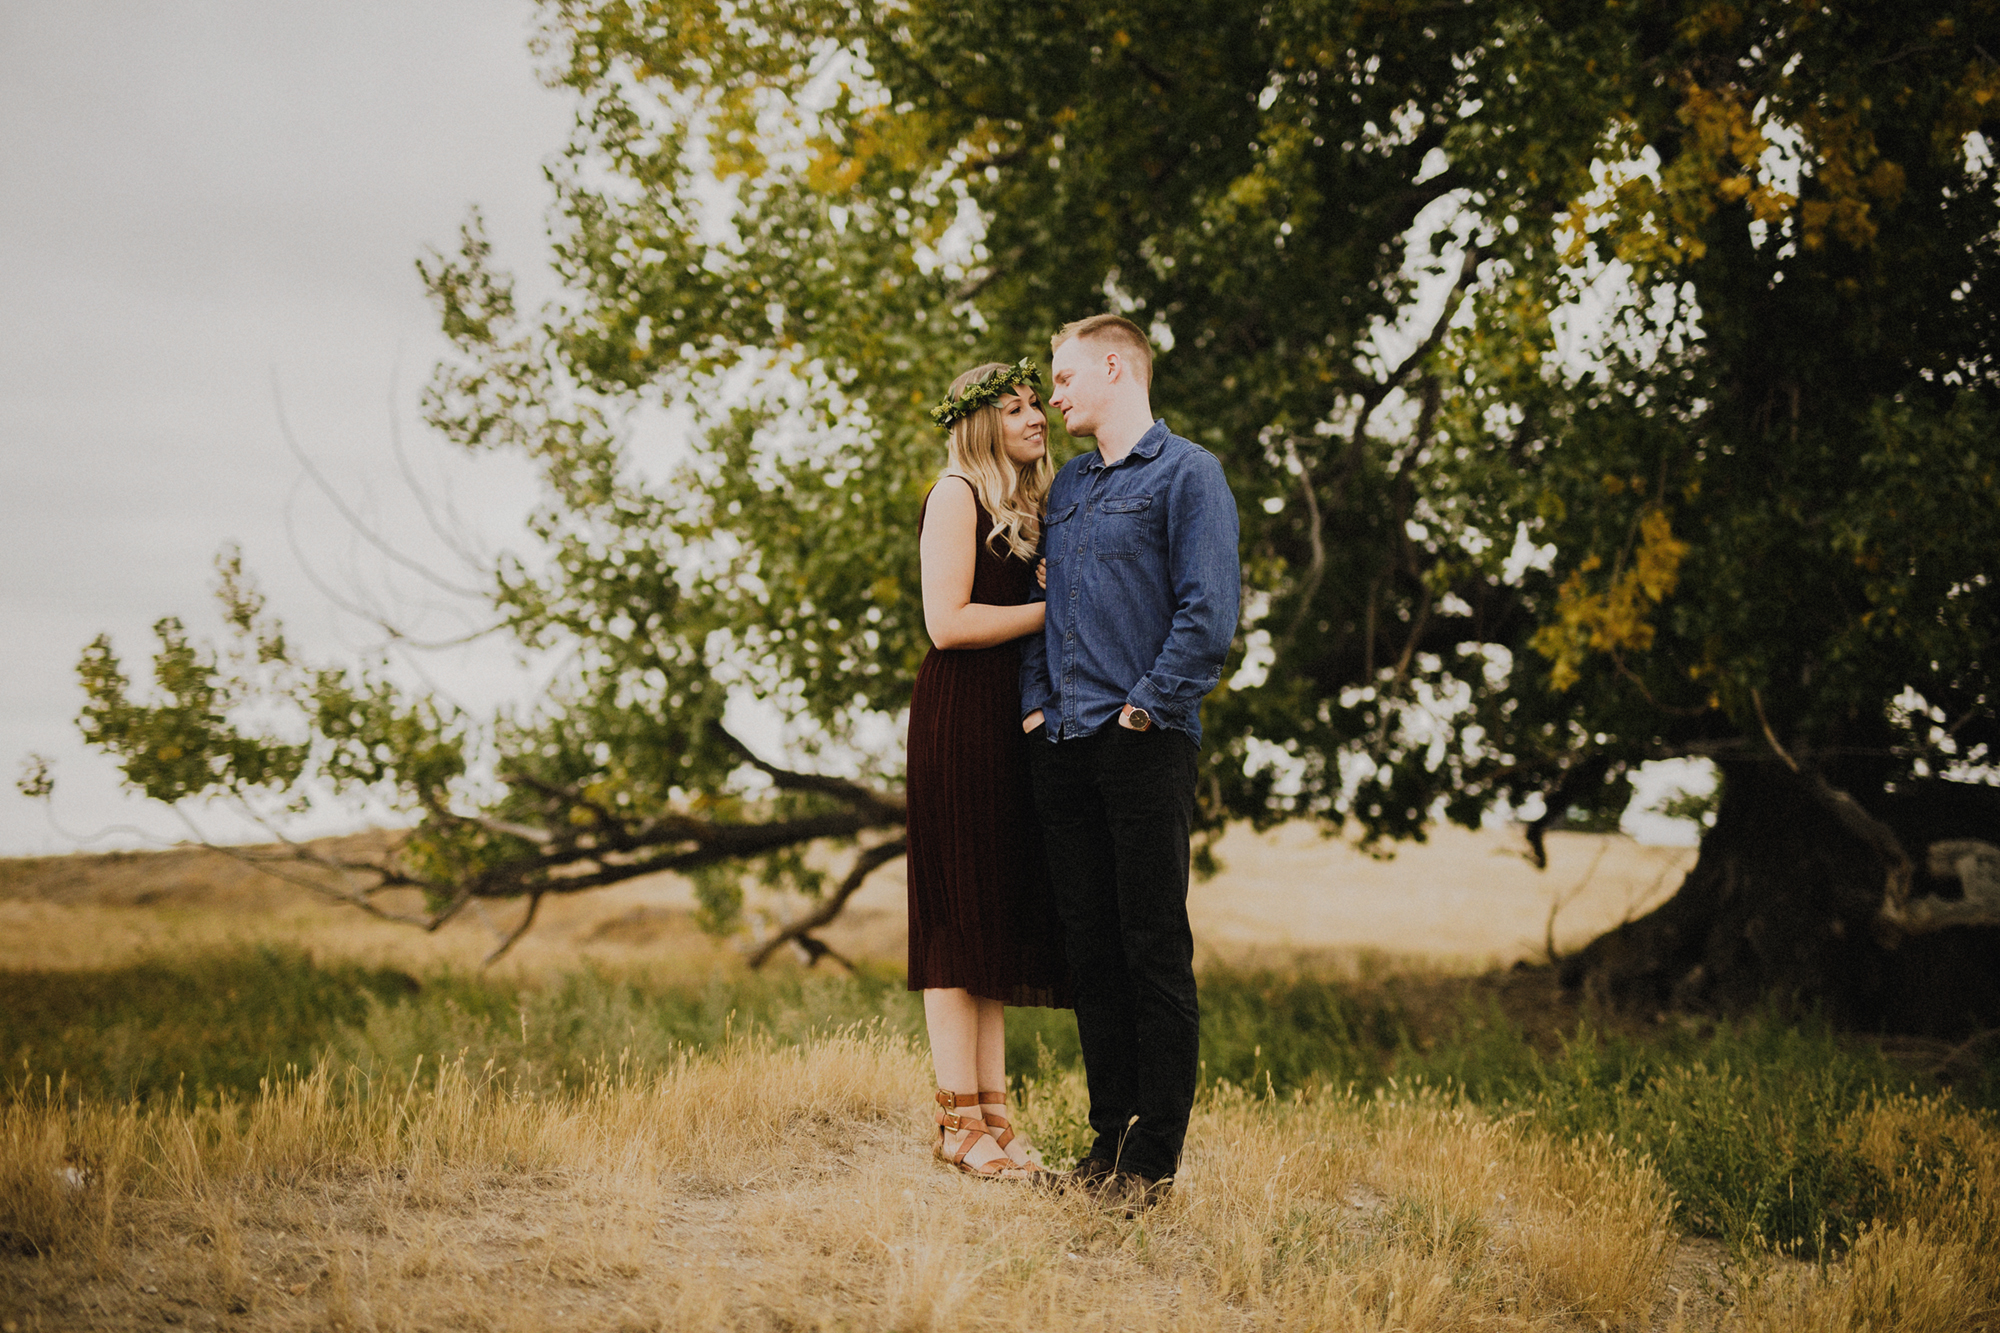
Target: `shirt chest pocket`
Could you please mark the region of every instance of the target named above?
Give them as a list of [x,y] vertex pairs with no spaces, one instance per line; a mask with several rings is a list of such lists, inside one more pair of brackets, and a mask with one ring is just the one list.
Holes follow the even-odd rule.
[[1043,520],[1043,554],[1052,566],[1060,564],[1070,556],[1079,525],[1071,521],[1079,508],[1075,503],[1058,510],[1052,509]]
[[1132,558],[1157,544],[1152,495],[1139,495],[1105,499],[1099,505],[1092,543],[1100,559]]

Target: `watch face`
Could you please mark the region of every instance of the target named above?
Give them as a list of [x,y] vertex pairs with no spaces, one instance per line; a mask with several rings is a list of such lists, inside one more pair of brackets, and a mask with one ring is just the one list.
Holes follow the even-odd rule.
[[1129,723],[1134,730],[1147,730],[1151,724],[1150,714],[1146,710],[1139,708],[1134,708],[1129,715]]

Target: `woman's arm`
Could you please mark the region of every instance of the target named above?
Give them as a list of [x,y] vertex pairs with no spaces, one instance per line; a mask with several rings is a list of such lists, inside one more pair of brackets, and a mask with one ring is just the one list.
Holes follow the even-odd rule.
[[1043,630],[1044,606],[1041,601],[1012,607],[970,602],[976,559],[977,507],[970,484],[958,478],[946,478],[935,487],[929,498],[920,540],[921,578],[926,629],[933,643],[940,649],[990,647]]

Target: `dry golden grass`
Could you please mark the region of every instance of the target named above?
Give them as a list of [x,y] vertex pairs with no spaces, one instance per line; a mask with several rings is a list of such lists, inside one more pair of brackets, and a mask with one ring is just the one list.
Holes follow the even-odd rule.
[[[81,1102],[59,1086],[0,1108],[0,1333],[37,1329],[892,1329],[1575,1329],[1938,1330],[2000,1327],[2000,1147],[1988,1123],[1935,1098],[1881,1101],[1847,1123],[1848,1143],[1880,1172],[1888,1202],[1841,1262],[1825,1268],[1736,1254],[1674,1235],[1660,1177],[1604,1141],[1566,1142],[1431,1092],[1270,1099],[1222,1085],[1198,1107],[1182,1178],[1167,1205],[1136,1220],[1102,1214],[1080,1199],[960,1179],[929,1159],[929,1081],[922,1053],[884,1034],[850,1030],[788,1048],[745,1041],[641,1074],[612,1065],[591,1085],[554,1097],[530,1095],[505,1071],[431,1062],[376,1083],[328,1063],[242,1104],[146,1109]],[[204,881],[196,864],[164,898],[115,862],[108,880],[71,864],[39,869],[38,889],[0,882],[0,967],[102,966],[167,951],[282,940],[327,956],[422,969],[476,964],[494,932],[475,918],[433,937],[277,892]],[[689,970],[741,967],[734,951],[702,939],[669,894],[641,886],[558,906],[507,969],[566,972],[584,961]],[[1082,1088],[1073,1075],[1028,1090],[1020,1119],[1049,1142],[1074,1125]],[[1412,945],[1420,942],[1422,893],[1412,892]]]
[[1894,1223],[1873,1225],[1858,1238],[1831,1282],[1807,1283],[1797,1275],[1756,1284],[1744,1301],[1745,1327],[1773,1333],[1804,1333],[1826,1329],[1894,1329],[1917,1333],[1951,1333],[2000,1323],[2000,1144],[1988,1125],[1960,1108],[1929,1099],[1896,1098],[1866,1110],[1852,1128],[1862,1155],[1885,1179]]
[[[926,1066],[902,1041],[851,1031],[792,1049],[744,1043],[641,1079],[607,1068],[594,1086],[554,1100],[506,1093],[490,1074],[453,1064],[370,1085],[323,1066],[244,1105],[151,1111],[67,1105],[61,1095],[0,1110],[0,1310],[20,1327],[109,1328],[218,1322],[265,1329],[602,1328],[1133,1328],[1529,1329],[1643,1325],[1659,1304],[1671,1239],[1664,1191],[1649,1170],[1593,1145],[1558,1145],[1432,1095],[1273,1101],[1224,1088],[1199,1108],[1183,1177],[1168,1204],[1136,1220],[1106,1215],[1074,1197],[961,1179],[929,1160]],[[1042,1091],[1023,1117],[1076,1100],[1072,1084]]]
[[[1604,1142],[1563,1142],[1430,1091],[1269,1099],[1223,1084],[1198,1107],[1182,1177],[1168,1203],[1137,1220],[1106,1214],[1075,1197],[961,1179],[929,1159],[928,1076],[920,1051],[878,1032],[846,1031],[791,1048],[748,1040],[644,1075],[606,1066],[591,1085],[553,1098],[517,1092],[501,1071],[430,1062],[375,1082],[325,1064],[246,1103],[158,1109],[78,1104],[58,1086],[0,1109],[0,1319],[22,1329],[192,1326],[372,1330],[443,1328],[1345,1329],[1368,1330],[1679,1328],[1937,1330],[1993,1327],[2000,1284],[2000,1143],[1977,1118],[1934,1100],[1887,1100],[1854,1120],[1855,1144],[1881,1168],[1892,1203],[1836,1266],[1741,1259],[1734,1275],[1672,1233],[1666,1191],[1652,1169]],[[1075,1115],[1082,1089],[1072,1075],[1028,1091],[1021,1119],[1034,1132]]]
[[[144,862],[133,871],[134,885],[123,883],[124,864],[112,863],[115,879],[58,863],[34,878],[18,871],[11,885],[0,875],[0,970],[80,970],[119,967],[162,955],[186,955],[268,944],[303,949],[316,958],[394,967],[418,974],[442,968],[476,970],[525,910],[513,901],[476,906],[434,934],[373,916],[275,881],[239,883],[228,879],[205,890],[200,871],[234,866],[218,853],[187,853],[197,870],[158,893],[143,888]],[[740,966],[741,952],[733,942],[717,942],[697,930],[691,909],[674,904],[679,887],[641,884],[546,903],[533,930],[497,965],[504,974],[547,974],[593,962],[620,968],[642,965],[669,967],[683,974]],[[184,854],[161,853],[171,868]],[[0,870],[34,863],[0,861]]]

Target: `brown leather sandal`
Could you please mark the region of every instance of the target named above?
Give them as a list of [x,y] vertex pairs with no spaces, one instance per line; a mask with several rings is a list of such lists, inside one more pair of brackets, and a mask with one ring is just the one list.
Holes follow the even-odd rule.
[[[992,1136],[985,1121],[976,1114],[960,1114],[960,1108],[979,1105],[980,1093],[955,1093],[940,1088],[935,1099],[941,1109],[935,1117],[940,1132],[934,1152],[938,1159],[959,1172],[982,1179],[1029,1180],[1037,1171],[1017,1166],[1005,1155],[977,1165],[966,1162],[965,1158],[979,1138]],[[947,1133],[964,1131],[964,1138],[955,1152],[948,1152],[946,1146]]]
[[[981,1091],[977,1094],[981,1108],[981,1115],[998,1145],[1003,1151],[1018,1137],[1012,1128],[1011,1123],[1004,1115],[986,1112],[984,1106],[998,1106],[1005,1110],[1007,1094],[1003,1091]],[[1023,1139],[1025,1164],[1016,1163],[1024,1169],[1043,1170],[1038,1148]]]

